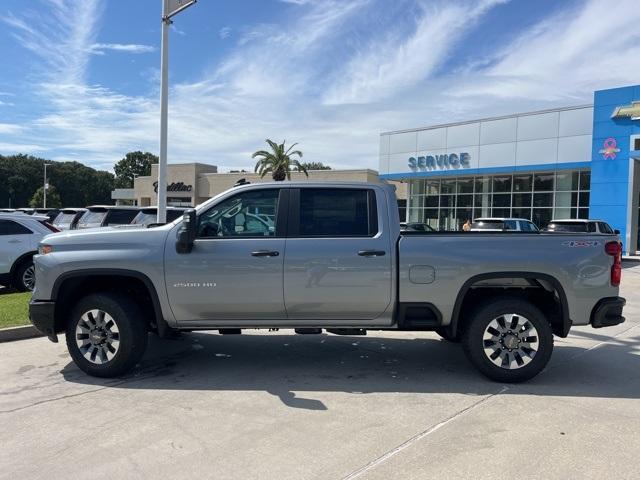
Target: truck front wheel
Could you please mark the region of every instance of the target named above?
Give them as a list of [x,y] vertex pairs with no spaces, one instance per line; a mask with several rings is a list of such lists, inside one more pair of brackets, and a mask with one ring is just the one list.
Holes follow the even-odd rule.
[[473,315],[463,334],[463,347],[468,358],[481,373],[493,380],[510,383],[529,380],[543,370],[550,358],[553,350],[553,335],[551,327],[542,312],[529,302],[517,298],[503,297],[489,302],[479,307]]
[[80,300],[73,309],[66,330],[66,341],[68,350],[76,365],[87,374],[98,377],[115,377],[126,373],[138,363],[145,351],[148,337],[147,328],[140,310],[136,303],[124,295],[115,293],[91,294]]

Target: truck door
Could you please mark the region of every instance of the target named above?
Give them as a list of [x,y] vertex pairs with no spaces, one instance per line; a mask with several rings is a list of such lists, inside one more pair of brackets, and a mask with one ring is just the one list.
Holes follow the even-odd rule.
[[286,318],[283,296],[283,265],[285,241],[287,189],[254,188],[228,196],[198,215],[197,237],[192,251],[187,254],[179,254],[168,244],[166,250],[165,274],[167,290],[172,310],[178,322],[218,323],[226,321],[247,320],[257,323],[261,321]]
[[364,188],[336,187],[291,189],[289,223],[284,268],[284,296],[289,320],[321,320],[328,324],[337,320],[371,320],[381,315],[391,303],[392,273],[389,232],[383,232],[378,217],[378,211],[386,206],[376,195],[374,189]]

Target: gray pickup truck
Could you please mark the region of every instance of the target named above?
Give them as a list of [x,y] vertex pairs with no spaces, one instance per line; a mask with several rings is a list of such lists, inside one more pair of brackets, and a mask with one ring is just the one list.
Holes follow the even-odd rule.
[[572,325],[612,326],[621,323],[624,300],[618,296],[621,271],[621,245],[616,235],[590,234],[547,234],[535,232],[401,232],[394,187],[379,184],[287,182],[244,185],[227,191],[189,211],[170,224],[144,229],[87,230],[45,236],[35,257],[36,285],[29,308],[32,323],[55,343],[59,332],[65,332],[69,353],[80,369],[93,376],[110,377],[124,374],[142,358],[150,331],[162,337],[184,331],[217,329],[221,333],[239,333],[246,328],[293,328],[298,333],[366,334],[369,330],[435,331],[448,340],[461,341],[468,358],[486,377],[503,382],[525,381],[539,373],[551,358],[554,335],[566,337]]

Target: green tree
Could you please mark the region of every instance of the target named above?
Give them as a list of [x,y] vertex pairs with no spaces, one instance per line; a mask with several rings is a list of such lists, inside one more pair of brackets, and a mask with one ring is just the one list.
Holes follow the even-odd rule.
[[119,188],[132,188],[134,184],[134,178],[137,176],[148,176],[151,172],[151,165],[159,161],[157,156],[148,152],[134,151],[126,154],[125,157],[115,164],[114,169],[116,176],[115,185]]
[[330,170],[333,168],[320,162],[303,162],[302,164],[305,168],[307,170]]
[[[47,190],[47,208],[61,208],[62,204],[61,199],[56,189],[53,185],[49,184],[49,188]],[[44,187],[42,186],[37,189],[29,202],[29,206],[33,208],[38,208],[43,207],[44,203]]]
[[253,153],[252,158],[258,158],[254,171],[259,173],[262,178],[269,173],[272,175],[273,180],[278,181],[290,180],[291,170],[302,172],[308,177],[307,169],[297,160],[303,156],[301,150],[291,150],[298,144],[295,143],[285,150],[285,140],[280,145],[268,139],[265,140],[270,147],[272,151],[260,150]]

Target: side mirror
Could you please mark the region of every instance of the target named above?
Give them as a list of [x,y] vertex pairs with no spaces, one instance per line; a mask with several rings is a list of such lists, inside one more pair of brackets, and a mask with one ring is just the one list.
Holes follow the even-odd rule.
[[176,249],[177,253],[183,254],[190,253],[193,247],[196,235],[196,211],[193,209],[189,209],[184,212],[182,225],[177,234]]
[[615,229],[614,232],[614,234],[618,235],[620,234],[620,230],[619,229]]

